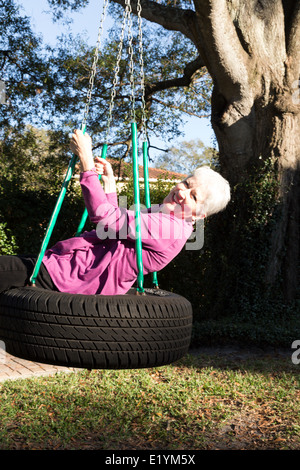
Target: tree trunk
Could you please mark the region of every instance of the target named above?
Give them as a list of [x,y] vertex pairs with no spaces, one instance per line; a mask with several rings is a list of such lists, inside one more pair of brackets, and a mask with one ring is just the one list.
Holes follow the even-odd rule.
[[[277,211],[276,221],[270,239],[270,251],[269,260],[265,268],[265,285],[271,290],[280,277],[284,297],[289,301],[296,299],[299,282],[299,273],[300,213],[299,209],[300,195],[300,115],[289,112],[281,112],[271,103],[267,106],[263,107],[258,104],[254,106],[250,114],[228,125],[228,121],[233,120],[232,115],[226,111],[226,116],[220,112],[220,104],[221,100],[214,91],[212,103],[212,124],[219,143],[222,173],[231,183],[232,187],[250,177],[259,160],[272,159],[276,166],[277,171],[275,176],[278,180]],[[228,233],[228,239],[232,237],[232,233]]]
[[279,196],[281,211],[280,217],[274,229],[273,233],[270,258],[266,274],[266,280],[271,286],[275,284],[276,277],[281,272],[283,279],[283,292],[288,301],[297,297],[297,290],[299,283],[299,251],[300,235],[299,231],[300,223],[300,213],[299,209],[300,195],[300,143],[299,139],[300,131],[300,115],[285,114],[281,116],[274,116],[273,137],[272,142],[275,146],[272,150],[274,156],[278,155],[280,192]]

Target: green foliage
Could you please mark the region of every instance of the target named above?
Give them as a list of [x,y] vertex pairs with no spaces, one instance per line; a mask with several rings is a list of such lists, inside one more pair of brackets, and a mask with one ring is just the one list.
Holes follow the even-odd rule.
[[24,130],[12,129],[4,133],[4,139],[0,144],[0,182],[8,181],[15,184],[19,190],[39,190],[43,188],[48,188],[51,193],[56,192],[60,187],[70,156],[68,147],[70,142],[66,142],[65,137],[59,132],[39,130],[28,125]]
[[53,17],[55,21],[60,20],[64,17],[64,13],[69,10],[70,11],[78,11],[83,7],[87,5],[89,0],[47,0],[49,5],[52,9]]
[[[20,191],[15,185],[8,184],[1,187],[5,192],[5,196],[2,196],[0,202],[0,221],[5,220],[6,225],[9,233],[13,234],[14,246],[17,245],[19,254],[37,254],[40,248],[43,237],[52,213],[58,194],[52,194],[47,190],[34,190],[28,189]],[[75,198],[69,195],[65,201],[54,230],[53,234],[49,247],[58,241],[64,239],[74,236],[81,215],[84,208],[80,197]]]
[[[59,193],[68,162],[65,142],[63,137],[56,133],[42,131],[29,127],[22,133],[15,132],[9,134],[0,147],[0,224],[2,224],[1,237],[1,253],[10,252],[26,254],[37,254],[40,248],[42,240]],[[71,237],[75,232],[84,207],[80,191],[74,180],[72,180],[53,234],[52,245],[58,240]]]
[[[281,296],[279,286],[282,279],[278,279],[278,288],[270,291],[265,280],[265,273],[270,254],[270,236],[277,219],[278,199],[278,181],[275,163],[269,160],[262,162],[249,179],[233,188],[232,200],[227,209],[207,220],[205,226],[204,247],[198,252],[183,250],[177,258],[161,272],[159,278],[161,287],[174,291],[188,298],[193,304],[195,327],[194,345],[240,341],[249,344],[268,344],[278,346],[290,346],[291,339],[300,335],[300,328],[298,314],[299,306],[296,302],[288,305]],[[228,242],[224,245],[225,234]]]
[[15,237],[12,233],[7,227],[7,223],[1,223],[0,221],[0,255],[13,255],[18,254],[18,248]]
[[30,117],[32,123],[42,118],[43,111],[41,99],[43,95],[42,90],[46,93],[52,93],[53,89],[53,82],[46,56],[42,51],[42,42],[41,38],[35,35],[32,30],[29,18],[20,14],[20,8],[14,0],[8,0],[1,2],[0,11],[1,18],[0,27],[0,79],[5,82],[6,88],[6,104],[0,105],[1,139],[3,130],[7,130],[11,126],[14,128],[21,128]]

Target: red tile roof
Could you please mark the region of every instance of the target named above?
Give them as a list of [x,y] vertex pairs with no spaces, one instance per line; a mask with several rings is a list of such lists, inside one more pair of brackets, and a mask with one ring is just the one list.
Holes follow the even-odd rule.
[[[148,167],[149,180],[156,180],[160,177],[164,180],[182,180],[188,175],[175,172],[164,169],[154,168]],[[125,178],[132,174],[132,164],[127,162],[121,161],[121,164],[116,160],[109,159],[110,163],[111,163],[115,173],[115,176],[120,179]],[[139,166],[139,177],[142,178],[144,177],[143,166]]]

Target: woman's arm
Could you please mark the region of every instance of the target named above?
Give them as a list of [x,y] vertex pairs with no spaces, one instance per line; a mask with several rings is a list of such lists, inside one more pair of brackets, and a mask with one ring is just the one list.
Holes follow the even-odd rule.
[[[91,221],[98,221],[99,207],[102,207],[105,214],[109,206],[117,207],[118,205],[116,191],[116,186],[112,168],[109,162],[104,159],[96,157],[94,161],[92,150],[92,141],[89,135],[84,133],[80,130],[75,130],[70,141],[70,148],[73,153],[79,157],[81,173],[80,178],[81,185],[86,205]],[[99,181],[99,177],[95,180],[96,173],[102,176],[102,180],[104,184],[104,191]]]

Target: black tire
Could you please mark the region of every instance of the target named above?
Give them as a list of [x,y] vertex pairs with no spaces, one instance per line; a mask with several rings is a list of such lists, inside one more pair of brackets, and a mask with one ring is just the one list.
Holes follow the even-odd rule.
[[181,296],[161,290],[145,289],[146,295],[136,295],[134,289],[124,296],[76,295],[49,291],[33,287],[12,288],[0,294],[0,339],[4,340],[6,352],[15,356],[37,362],[70,367],[93,369],[133,369],[165,365],[180,359],[188,350],[191,336],[192,322],[192,311],[191,304]]

